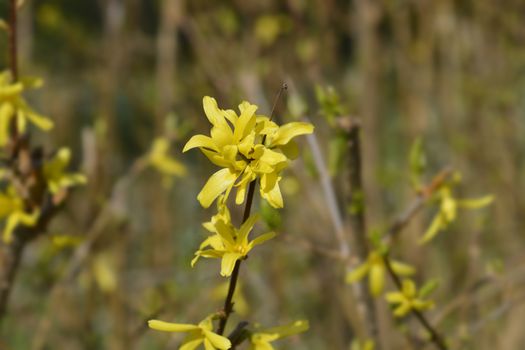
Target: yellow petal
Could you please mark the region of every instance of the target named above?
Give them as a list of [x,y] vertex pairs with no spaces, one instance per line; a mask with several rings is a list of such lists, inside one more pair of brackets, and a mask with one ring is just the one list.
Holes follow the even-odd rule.
[[218,107],[217,102],[214,98],[207,96],[206,95],[203,99],[203,108],[206,116],[212,125],[217,125],[221,124],[221,119],[223,119],[223,115],[221,113],[219,108]]
[[213,141],[217,148],[221,149],[225,146],[229,145],[233,145],[235,142],[233,138],[233,132],[228,124],[224,124],[219,126],[215,126],[211,129],[210,134]]
[[8,143],[10,135],[10,127],[11,119],[13,116],[15,111],[11,103],[2,103],[0,110],[0,146],[4,146]]
[[4,228],[3,237],[5,243],[10,243],[12,240],[12,236],[15,229],[20,225],[29,226],[35,226],[38,220],[40,213],[37,209],[32,213],[26,213],[22,211],[18,211],[11,214],[8,218]]
[[255,224],[259,218],[259,217],[256,213],[255,215],[251,215],[241,226],[238,232],[238,237],[237,241],[242,243],[246,241],[249,234]]
[[209,137],[204,135],[198,134],[190,138],[190,139],[185,145],[183,149],[183,153],[189,150],[197,147],[202,148],[206,148],[214,151],[218,151],[218,150],[212,138]]
[[415,297],[416,295],[417,290],[415,284],[412,280],[406,279],[402,281],[402,291],[405,296],[410,299],[411,298]]
[[275,237],[277,233],[273,232],[269,232],[259,236],[249,243],[253,247],[257,245],[259,245]]
[[221,265],[221,273],[220,271],[221,276],[227,277],[231,275],[233,271],[236,261],[240,259],[242,255],[238,253],[232,253],[228,252],[230,253],[225,253],[222,258]]
[[297,136],[305,134],[310,134],[313,132],[314,128],[312,124],[304,122],[293,122],[284,125],[279,128],[276,132],[273,138],[272,142],[272,146],[276,146],[283,145],[287,144],[291,139]]
[[282,196],[279,185],[277,182],[274,187],[269,191],[264,191],[261,186],[260,192],[261,196],[268,201],[268,202],[272,207],[277,208],[283,208],[284,205]]
[[54,126],[54,122],[47,117],[39,114],[35,112],[29,108],[28,108],[24,110],[25,115],[26,114],[28,119],[35,125],[39,128],[44,131],[47,131],[51,130]]
[[238,106],[241,112],[240,116],[235,124],[234,139],[238,142],[245,137],[251,132],[255,125],[256,120],[255,113],[256,109],[257,111],[257,106],[249,103],[245,101]]
[[278,336],[271,340],[279,339],[299,333],[304,332],[309,329],[309,324],[308,320],[298,320],[289,324],[281,326],[265,329],[261,331],[261,333],[270,334],[275,334]]
[[389,303],[396,304],[403,302],[405,300],[405,296],[401,293],[399,292],[388,292],[390,293],[386,293],[385,298]]
[[385,279],[384,272],[385,274],[384,266],[380,264],[373,264],[370,268],[369,279],[369,287],[371,294],[375,296],[379,296],[382,292],[384,288]]
[[200,337],[196,336],[186,338],[179,348],[179,350],[194,350],[198,348],[204,341],[204,339],[201,335]]
[[411,309],[410,304],[409,304],[405,302],[403,303],[402,303],[396,308],[394,312],[394,316],[398,317],[402,317],[406,315]]
[[224,192],[229,188],[233,186],[234,183],[237,178],[237,174],[231,172],[228,168],[225,168],[220,170],[215,173],[210,177],[201,191],[197,197],[200,203],[204,208],[208,208],[218,196]]
[[488,195],[483,197],[475,199],[461,200],[458,201],[458,206],[470,209],[475,209],[483,207],[488,205],[492,203],[494,199],[494,195]]
[[411,275],[415,273],[415,269],[411,266],[407,264],[396,261],[390,261],[391,266],[394,272],[399,275],[403,276],[407,276]]
[[351,271],[346,275],[346,283],[353,283],[357,281],[362,279],[368,273],[370,265],[368,263],[364,263],[359,266]]
[[236,195],[235,203],[238,205],[242,204],[244,202],[246,194],[247,186],[248,188],[248,184],[249,183],[245,182],[238,187]]
[[194,330],[199,329],[198,325],[186,324],[171,323],[158,320],[149,320],[148,323],[149,328],[150,328],[161,331],[172,332],[188,332]]
[[438,213],[434,218],[431,223],[429,227],[422,238],[420,239],[418,243],[422,244],[426,243],[436,236],[438,232],[444,228],[446,224],[445,223],[443,219],[443,215],[440,214],[442,213]]
[[231,347],[231,343],[229,339],[225,337],[208,330],[203,330],[205,336],[211,343],[215,348],[223,350],[228,349]]

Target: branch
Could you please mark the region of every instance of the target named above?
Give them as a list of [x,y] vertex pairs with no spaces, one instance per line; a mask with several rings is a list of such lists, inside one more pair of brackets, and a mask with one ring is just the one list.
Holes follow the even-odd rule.
[[13,241],[9,244],[2,244],[0,255],[0,323],[5,317],[8,303],[11,292],[18,269],[26,244],[33,240],[46,230],[47,225],[51,218],[57,213],[61,206],[52,203],[51,197],[47,197],[46,203],[37,223],[34,227],[29,227],[19,226],[13,234]]
[[[431,196],[443,183],[447,179],[451,172],[451,170],[446,168],[435,176],[430,184],[420,192],[414,201],[394,222],[387,231],[387,240],[400,233],[404,227],[406,227],[410,221],[420,210]],[[421,312],[415,309],[411,309],[411,313],[415,316],[420,323],[431,335],[431,340],[439,350],[447,350],[448,348],[442,337]],[[396,286],[398,290],[402,291],[402,284],[401,280],[392,267],[387,253],[383,256],[383,260],[388,273]]]
[[[434,343],[438,349],[443,350],[447,350],[448,348],[444,341],[442,337],[434,327],[430,323],[426,318],[423,313],[413,308],[412,307],[411,312],[418,320],[425,329],[430,333],[431,337],[430,341]],[[383,257],[384,263],[386,267],[388,272],[397,288],[401,291],[402,289],[402,283],[398,275],[394,271],[391,265],[387,253]]]

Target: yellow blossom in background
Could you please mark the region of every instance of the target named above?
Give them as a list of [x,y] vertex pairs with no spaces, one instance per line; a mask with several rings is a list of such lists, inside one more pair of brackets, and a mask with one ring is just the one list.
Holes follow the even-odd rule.
[[26,131],[28,121],[42,130],[47,131],[53,128],[53,122],[48,118],[35,112],[27,103],[22,96],[23,92],[28,89],[41,87],[42,83],[41,79],[29,78],[23,78],[13,84],[10,71],[4,71],[0,73],[0,146],[5,146],[8,142],[10,135],[10,127],[12,118],[16,117],[18,131],[22,133]]
[[450,223],[451,223],[456,219],[458,208],[475,209],[481,208],[487,206],[492,203],[494,197],[490,195],[485,196],[475,199],[459,200],[453,197],[451,189],[449,186],[443,186],[438,193],[438,199],[440,203],[439,211],[433,219],[429,227],[419,242],[421,244],[426,243],[433,239],[439,232],[446,229]]
[[375,349],[375,345],[373,340],[369,339],[364,340],[354,339],[351,344],[350,349],[351,350],[373,350]]
[[412,280],[406,279],[402,281],[402,286],[401,291],[395,292],[391,292],[387,293],[385,297],[387,301],[395,306],[394,312],[394,316],[399,317],[403,317],[412,310],[416,310],[421,311],[433,308],[434,304],[432,301],[424,300],[422,295],[417,291],[415,283]]
[[252,333],[250,337],[250,350],[273,350],[274,348],[271,344],[271,342],[296,334],[307,331],[309,327],[308,321],[304,320],[299,320],[294,322],[287,325],[276,327],[258,330]]
[[197,197],[203,207],[208,208],[218,196],[224,193],[227,198],[233,186],[237,188],[236,203],[241,205],[244,201],[249,183],[257,178],[261,179],[260,193],[274,208],[284,207],[279,184],[281,178],[280,174],[287,166],[290,158],[296,153],[296,149],[290,141],[297,136],[313,132],[313,126],[307,123],[295,122],[279,127],[267,117],[255,115],[257,107],[245,101],[239,105],[240,115],[236,114],[233,110],[223,110],[219,108],[215,99],[206,96],[202,99],[205,113],[212,126],[210,136],[202,135],[195,135],[185,145],[183,152],[198,147],[212,163],[222,168],[216,172],[210,177]]
[[156,320],[149,320],[148,325],[150,328],[161,331],[170,332],[180,332],[188,334],[179,348],[181,350],[194,350],[202,344],[206,350],[213,350],[218,349],[223,350],[231,348],[231,343],[229,339],[223,336],[217,334],[212,331],[213,328],[212,317],[208,317],[197,325],[172,323]]
[[221,275],[226,277],[231,275],[236,262],[246,257],[249,252],[256,246],[276,236],[275,232],[269,232],[259,236],[250,242],[248,239],[249,234],[258,219],[258,215],[252,215],[243,223],[239,229],[235,228],[229,221],[225,221],[222,217],[213,224],[213,229],[214,235],[210,236],[201,244],[199,250],[195,253],[195,257],[191,263],[193,267],[200,257],[211,258],[218,258],[222,259],[221,264]]
[[28,226],[35,226],[39,217],[39,211],[35,210],[28,214],[24,209],[24,203],[22,198],[18,196],[13,187],[8,187],[5,193],[0,193],[0,220],[6,219],[3,231],[3,240],[6,244],[11,242],[13,233],[17,226],[21,225]]
[[[369,254],[365,262],[348,273],[346,277],[346,283],[353,283],[362,279],[368,274],[369,288],[372,295],[379,296],[383,291],[385,284],[386,272],[387,274],[384,258],[380,252],[372,251]],[[411,276],[415,271],[415,269],[409,265],[393,260],[389,260],[390,264],[395,273],[401,276]]]
[[169,186],[173,176],[185,176],[187,172],[186,167],[182,163],[178,161],[169,154],[170,141],[164,137],[158,137],[153,142],[149,153],[147,157],[148,163],[159,172],[164,175],[163,182],[166,186]]
[[54,194],[60,190],[78,185],[82,185],[87,183],[86,177],[80,173],[67,173],[66,171],[71,159],[71,151],[66,147],[60,149],[52,159],[44,164],[43,173],[48,185],[50,192]]

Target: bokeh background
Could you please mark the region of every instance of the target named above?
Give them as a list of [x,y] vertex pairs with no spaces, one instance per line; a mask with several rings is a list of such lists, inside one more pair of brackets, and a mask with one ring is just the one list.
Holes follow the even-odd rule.
[[[488,209],[460,212],[458,220],[427,247],[416,244],[437,209],[429,205],[404,231],[393,248],[393,255],[418,267],[417,281],[436,278],[441,282],[433,297],[438,306],[427,316],[457,349],[524,349],[525,275],[524,235],[525,77],[525,2],[518,0],[495,1],[487,0],[271,0],[233,1],[182,0],[26,0],[19,17],[20,74],[43,76],[46,86],[30,96],[35,108],[53,118],[57,125],[50,135],[32,136],[50,151],[64,144],[74,149],[75,167],[86,173],[90,184],[75,191],[63,213],[53,221],[48,234],[32,244],[25,252],[0,341],[1,349],[175,349],[181,337],[146,329],[145,321],[150,318],[194,323],[222,306],[226,280],[219,277],[217,261],[202,261],[192,270],[189,263],[205,232],[199,225],[213,213],[200,207],[195,197],[214,168],[197,150],[182,155],[181,148],[192,134],[209,132],[202,108],[203,95],[215,96],[222,108],[232,108],[245,99],[258,105],[261,113],[269,114],[277,91],[285,81],[289,88],[275,108],[278,122],[307,118],[316,126],[315,135],[337,199],[338,213],[331,212],[320,181],[324,178],[311,143],[301,140],[301,158],[294,162],[284,183],[285,208],[278,214],[256,202],[269,226],[279,232],[279,238],[251,254],[241,273],[242,306],[234,318],[273,326],[304,317],[310,321],[311,331],[275,344],[279,349],[348,349],[355,334],[350,296],[352,288],[344,284],[344,264],[331,254],[340,250],[334,217],[341,216],[349,241],[352,233],[347,224],[348,175],[347,148],[338,120],[353,118],[361,121],[367,230],[384,230],[415,198],[409,182],[409,150],[416,139],[421,138],[427,161],[427,180],[447,165],[462,173],[463,181],[457,190],[458,197],[470,198],[492,193],[497,200]],[[422,334],[419,325],[411,319],[404,323],[393,320],[384,301],[379,300],[380,342],[383,349],[412,349],[433,348],[412,342],[407,334]],[[142,163],[155,137],[166,136],[172,140],[172,156],[187,166],[187,176],[168,178]],[[1,33],[0,52],[6,52],[6,33]],[[0,7],[4,18],[8,7],[3,0]],[[1,66],[6,68],[6,55],[0,55]]]

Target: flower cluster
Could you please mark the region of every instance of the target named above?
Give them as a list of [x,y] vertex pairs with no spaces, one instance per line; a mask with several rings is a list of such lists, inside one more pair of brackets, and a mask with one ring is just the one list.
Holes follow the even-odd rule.
[[434,307],[434,303],[428,300],[424,300],[425,293],[416,289],[415,283],[411,280],[406,279],[402,281],[402,286],[400,291],[387,293],[385,297],[389,303],[395,305],[394,316],[399,317],[405,316],[407,314],[412,310],[423,311]]
[[36,78],[22,78],[14,82],[9,71],[0,72],[0,145],[9,156],[10,160],[0,170],[0,180],[5,183],[4,189],[0,194],[0,220],[5,219],[2,237],[5,244],[12,242],[15,229],[19,226],[32,227],[36,226],[41,216],[44,204],[49,197],[55,206],[65,199],[64,191],[71,187],[87,183],[85,176],[79,173],[71,173],[67,172],[72,152],[67,148],[60,148],[56,153],[49,157],[44,156],[42,152],[30,149],[28,141],[22,141],[21,137],[27,130],[27,125],[31,124],[44,131],[52,130],[54,124],[50,119],[34,111],[29,105],[23,95],[27,90],[40,87],[43,81]]
[[[385,285],[386,273],[385,255],[378,251],[372,251],[367,258],[367,260],[359,266],[347,274],[346,279],[346,283],[352,283],[362,279],[368,274],[369,287],[370,293],[375,296],[379,296],[383,291]],[[392,259],[389,263],[395,273],[402,276],[409,276],[415,273],[415,269],[409,265],[393,260]]]
[[240,204],[244,202],[248,185],[256,179],[260,178],[260,194],[271,205],[276,208],[283,208],[283,201],[279,185],[282,170],[286,168],[290,159],[295,157],[297,153],[297,148],[292,139],[297,136],[313,132],[313,125],[303,122],[294,122],[286,124],[280,127],[267,116],[256,115],[257,106],[245,101],[239,105],[240,115],[236,114],[233,110],[223,110],[219,108],[215,99],[206,96],[203,100],[203,105],[205,113],[212,126],[210,136],[202,135],[196,135],[191,138],[184,147],[183,152],[198,147],[212,163],[222,168],[211,176],[197,197],[203,207],[208,208],[219,195],[226,193],[227,198],[233,186],[237,188],[235,203]]
[[42,130],[47,131],[53,128],[54,123],[48,118],[35,112],[28,104],[22,95],[26,90],[42,86],[42,80],[35,78],[23,78],[16,82],[12,82],[12,78],[9,71],[0,72],[0,146],[4,146],[8,143],[10,135],[10,131],[12,120],[16,117],[17,128],[19,133],[25,133],[28,121]]
[[[207,238],[202,242],[191,263],[193,267],[200,258],[210,258],[221,259],[220,275],[224,277],[233,276],[233,272],[255,247],[275,237],[275,232],[269,232],[250,238],[251,233],[260,215],[248,216],[240,226],[234,225],[227,204],[231,189],[236,188],[235,203],[239,205],[245,202],[250,185],[254,186],[257,179],[260,186],[260,194],[273,208],[282,208],[284,204],[279,185],[283,171],[298,153],[294,138],[300,135],[312,133],[314,128],[310,123],[294,122],[279,126],[268,117],[256,114],[257,106],[243,101],[239,106],[240,115],[231,110],[223,110],[218,107],[216,100],[210,97],[204,97],[203,104],[205,114],[212,126],[210,136],[202,135],[194,135],[186,144],[182,152],[198,147],[210,161],[221,168],[210,177],[196,198],[204,208],[208,208],[214,201],[217,205],[217,213],[202,225],[208,232]],[[155,320],[149,321],[149,326],[154,329],[164,331],[189,333],[179,349],[194,349],[203,344],[206,349],[228,349],[233,346],[233,340],[222,336],[223,328],[219,327],[217,332],[213,332],[213,320],[227,321],[228,313],[225,308],[224,313],[209,316],[197,325],[172,323]],[[281,338],[308,330],[308,321],[297,321],[289,325],[266,329],[250,328],[242,329],[243,334],[242,339],[250,342],[251,349],[258,350],[274,349],[270,343]],[[251,200],[246,203],[248,210],[251,204]],[[236,291],[234,286],[231,295]]]

